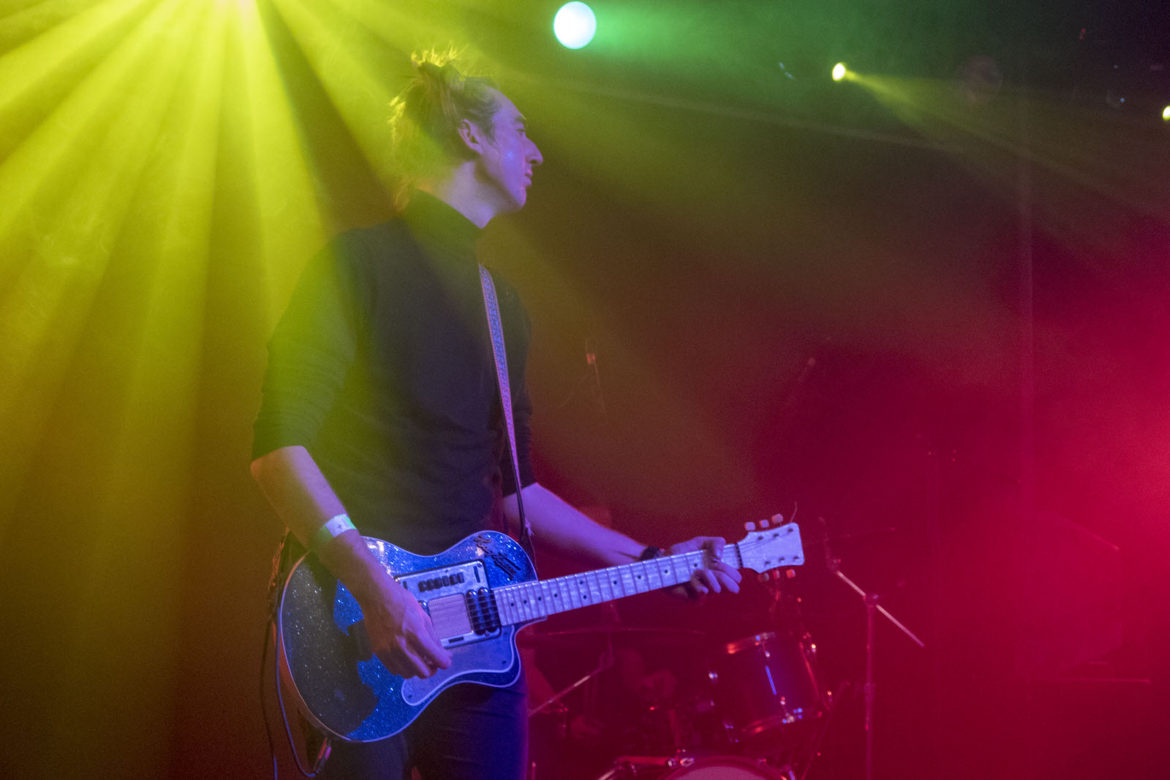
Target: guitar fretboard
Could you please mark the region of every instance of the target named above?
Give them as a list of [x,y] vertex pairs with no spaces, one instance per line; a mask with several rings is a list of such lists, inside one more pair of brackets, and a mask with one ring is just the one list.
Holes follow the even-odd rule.
[[[494,594],[501,622],[506,625],[531,621],[551,615],[686,583],[696,570],[708,568],[708,551],[698,550],[540,581],[520,583],[496,589]],[[739,544],[726,544],[721,559],[735,568],[743,568]]]

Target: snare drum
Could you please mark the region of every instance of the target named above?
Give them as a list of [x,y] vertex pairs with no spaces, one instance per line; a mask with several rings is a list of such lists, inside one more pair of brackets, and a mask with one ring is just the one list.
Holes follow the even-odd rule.
[[715,685],[716,701],[726,729],[736,742],[743,742],[762,737],[771,737],[773,733],[798,722],[815,720],[824,714],[826,701],[815,674],[815,649],[808,636],[784,636],[770,631],[726,644],[716,670],[711,676]]

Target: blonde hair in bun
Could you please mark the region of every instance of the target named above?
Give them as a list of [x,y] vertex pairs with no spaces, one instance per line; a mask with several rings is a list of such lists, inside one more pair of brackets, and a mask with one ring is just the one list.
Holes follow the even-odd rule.
[[453,50],[438,51],[432,50],[412,55],[413,76],[400,94],[391,102],[392,158],[400,184],[396,197],[400,204],[412,186],[419,180],[439,173],[454,162],[467,158],[469,154],[458,133],[461,121],[470,120],[490,135],[492,128],[491,118],[497,108],[497,87],[490,78],[463,75],[456,66],[457,51]]

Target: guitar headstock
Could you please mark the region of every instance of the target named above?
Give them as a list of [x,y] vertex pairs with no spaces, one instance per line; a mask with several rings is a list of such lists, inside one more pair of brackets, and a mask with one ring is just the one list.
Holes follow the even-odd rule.
[[777,568],[801,565],[805,562],[799,529],[795,523],[779,524],[773,522],[770,528],[768,521],[762,521],[760,530],[754,530],[755,524],[748,524],[749,533],[738,543],[742,568],[748,568],[761,573]]

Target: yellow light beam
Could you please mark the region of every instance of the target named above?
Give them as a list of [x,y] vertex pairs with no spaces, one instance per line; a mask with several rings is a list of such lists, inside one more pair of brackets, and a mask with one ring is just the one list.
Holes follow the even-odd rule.
[[[1019,196],[1023,162],[1027,164],[1037,224],[1057,240],[1074,247],[1109,247],[1124,239],[1122,211],[1139,211],[1164,220],[1163,177],[1150,173],[1161,168],[1163,139],[1156,126],[1141,127],[1118,116],[1069,105],[1067,101],[1041,92],[1006,89],[992,99],[976,100],[960,91],[951,80],[908,79],[861,74],[854,81],[867,88],[901,120],[935,142],[1001,198],[1014,202]],[[1090,253],[1081,253],[1082,262],[1093,265],[1097,272],[1107,276],[1121,272],[1117,263],[1105,263]],[[1084,220],[1085,213],[1101,214],[1117,212],[1116,220]]]
[[[166,0],[132,31],[117,48],[0,167],[0,200],[6,207],[0,220],[0,248],[28,256],[19,272],[11,275],[0,304],[0,403],[0,420],[11,420],[14,426],[5,432],[13,446],[29,446],[49,413],[120,231],[148,156],[143,152],[153,146],[174,84],[173,78],[190,38],[183,39],[184,19],[199,11],[198,4]],[[0,483],[0,503],[19,478],[20,467],[9,465]]]
[[[224,78],[225,25],[233,7],[226,4],[190,4],[168,22],[184,38],[181,45],[164,34],[150,43],[144,57],[148,71],[158,71],[157,82],[127,96],[109,95],[111,102],[135,101],[123,107],[132,116],[140,105],[139,132],[124,139],[143,173],[124,179],[128,194],[123,229],[111,251],[107,280],[85,319],[100,315],[105,344],[86,338],[86,345],[100,350],[94,361],[104,369],[87,389],[68,388],[71,398],[104,398],[101,419],[83,421],[74,432],[90,446],[75,447],[93,461],[81,467],[88,511],[74,532],[87,535],[86,553],[74,572],[81,586],[63,629],[62,652],[69,657],[84,657],[103,672],[99,680],[71,679],[71,674],[61,674],[59,697],[79,689],[91,692],[54,721],[57,740],[69,739],[86,753],[109,741],[113,727],[146,713],[174,712],[182,591],[174,586],[174,575],[190,552],[184,545],[186,524],[195,491],[194,454],[210,239],[215,190],[220,93]],[[167,744],[143,745],[121,760],[122,771],[137,776],[157,776],[167,765]],[[124,655],[126,646],[141,649],[132,660]]]
[[[46,29],[28,23],[20,14],[0,19],[0,93],[0,159],[5,158],[18,143],[84,79],[86,73],[95,67],[124,41],[125,37],[158,2],[158,0],[108,0],[98,4],[81,4],[84,10]],[[50,4],[61,13],[72,10],[72,4]],[[47,3],[28,9],[28,13],[44,9]]]
[[388,188],[394,184],[390,155],[389,103],[396,92],[384,76],[373,67],[376,58],[368,57],[354,28],[336,9],[323,3],[300,0],[275,0],[275,4],[307,59],[375,174]]
[[272,52],[267,43],[257,8],[250,6],[240,10],[235,33],[243,64],[240,80],[241,115],[246,123],[239,125],[243,155],[238,160],[252,180],[259,219],[257,234],[261,254],[259,265],[267,295],[265,303],[266,335],[282,310],[306,258],[322,246],[326,237],[313,180],[291,108],[291,97],[287,94]]
[[467,38],[458,32],[452,20],[443,16],[442,6],[430,6],[426,15],[411,14],[401,3],[352,3],[345,0],[330,0],[335,14],[343,14],[405,55],[417,50],[430,48],[443,49],[451,45],[455,38]]

